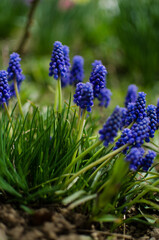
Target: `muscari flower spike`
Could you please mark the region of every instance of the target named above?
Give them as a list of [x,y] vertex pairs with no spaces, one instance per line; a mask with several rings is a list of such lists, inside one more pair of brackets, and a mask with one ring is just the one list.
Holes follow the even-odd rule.
[[[8,74],[8,81],[13,81],[15,80],[17,84],[18,91],[20,91],[20,87],[22,82],[25,78],[23,74],[22,75],[22,71],[20,63],[21,59],[19,54],[14,52],[10,55],[9,66],[7,70]],[[10,86],[9,84],[10,92],[10,97],[16,96],[15,90],[14,87],[14,82],[11,82]]]
[[6,71],[2,70],[0,72],[0,105],[4,103],[8,103],[8,101],[10,98],[10,92],[7,77],[8,79],[8,73]]
[[72,85],[76,86],[76,84],[80,83],[78,82],[83,82],[84,76],[84,71],[83,67],[84,63],[84,60],[82,56],[77,56],[79,55],[75,56],[74,55],[73,61],[72,68],[70,72],[70,85]]
[[104,65],[100,64],[99,64],[95,66],[94,66],[91,73],[90,78],[90,83],[94,84],[93,85],[93,89],[95,99],[99,95],[101,90],[105,88],[106,88],[106,79],[107,71]]
[[150,127],[149,128],[150,121],[148,117],[146,117],[138,123],[134,123],[131,129],[134,140],[134,144],[136,147],[140,147],[144,142],[145,138],[146,140],[149,135]]
[[150,125],[149,123],[150,128],[149,132],[149,138],[148,137],[147,139],[146,137],[146,142],[148,142],[151,140],[149,139],[154,137],[154,134],[157,128],[157,117],[156,110],[156,106],[152,105],[148,105],[147,110],[147,115],[150,121]]
[[[126,144],[130,144],[130,145],[134,143],[134,140],[133,135],[131,130],[127,128],[125,128],[122,132],[121,136],[116,143],[115,148],[114,146],[114,150],[115,150],[125,145]],[[128,146],[127,148],[123,150],[123,154],[124,153],[126,154],[129,148]]]
[[[116,143],[116,147],[115,145],[114,150],[117,149],[126,144],[133,145],[135,147],[141,147],[141,146],[149,135],[149,131],[150,129],[149,125],[150,121],[148,117],[146,117],[138,123],[134,123],[131,129],[127,129],[129,128],[124,129],[121,135],[121,136]],[[124,152],[126,152],[125,150]]]
[[144,150],[143,148],[139,148],[133,147],[127,155],[125,159],[125,160],[130,163],[129,167],[131,171],[132,170],[135,171],[139,169],[142,165],[143,161]]
[[144,118],[144,116],[145,118],[147,114],[146,113],[146,94],[143,92],[139,92],[138,95],[137,99],[135,103],[135,109],[134,109],[136,117],[136,121],[138,122]]
[[70,72],[70,64],[69,51],[69,47],[65,45],[64,44],[63,49],[64,59],[66,70],[65,76],[61,76],[61,86],[64,87],[68,85],[69,84]]
[[92,64],[92,73],[94,71],[97,65],[102,65],[102,61],[100,60],[95,60]]
[[125,107],[127,108],[129,103],[135,103],[137,99],[137,91],[138,89],[136,85],[132,84],[130,85],[129,85],[127,93],[125,100]]
[[156,153],[154,151],[150,150],[148,150],[148,152],[142,160],[142,168],[144,171],[148,171],[148,170],[151,166],[155,157],[156,157]]
[[53,77],[57,80],[60,77],[64,77],[67,71],[65,64],[64,54],[63,50],[63,46],[61,42],[57,41],[54,44],[50,65],[49,72],[49,76],[55,76]]
[[134,120],[135,122],[136,117],[135,110],[135,103],[129,103],[127,107],[127,112],[125,118],[125,126],[129,126]]
[[14,52],[11,54],[10,55],[9,66],[7,70],[8,74],[8,81],[16,80],[17,84],[20,84],[24,79],[24,74],[23,76],[22,71],[20,63],[21,59],[19,54]]
[[100,101],[99,106],[104,106],[106,109],[108,107],[110,102],[112,93],[111,92],[109,89],[105,88],[103,88],[98,95],[98,100]]
[[116,107],[111,116],[109,117],[101,130],[99,130],[100,138],[98,138],[102,141],[104,141],[104,146],[108,146],[109,143],[113,143],[114,141],[114,139],[117,135],[117,133],[120,127],[121,123],[121,110],[119,106],[116,106]]
[[156,110],[157,118],[157,129],[159,126],[159,98],[158,98]]
[[122,109],[121,107],[121,115],[122,113],[121,124],[120,129],[121,131],[123,127],[126,126],[126,122],[125,119],[126,121],[127,109],[123,107]]
[[85,109],[89,112],[91,112],[91,108],[93,105],[93,99],[94,99],[93,95],[93,91],[92,84],[91,85],[88,81],[87,83],[78,83],[76,86],[76,91],[74,95],[74,101],[77,105],[78,106],[82,108],[80,109]]

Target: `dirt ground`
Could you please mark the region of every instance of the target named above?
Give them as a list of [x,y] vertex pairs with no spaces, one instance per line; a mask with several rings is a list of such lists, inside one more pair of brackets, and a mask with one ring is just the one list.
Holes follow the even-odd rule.
[[110,233],[109,229],[105,226],[101,226],[95,223],[91,223],[88,221],[88,217],[76,212],[68,210],[67,208],[60,208],[53,205],[45,206],[45,208],[41,208],[34,210],[34,213],[32,214],[27,213],[21,209],[17,209],[9,204],[0,204],[0,240],[107,240],[116,240],[120,239],[125,240],[130,239],[149,240],[159,240],[159,228],[148,228],[144,225],[140,224],[133,225],[129,227],[127,225],[125,228],[125,233],[123,236],[123,228],[114,233]]

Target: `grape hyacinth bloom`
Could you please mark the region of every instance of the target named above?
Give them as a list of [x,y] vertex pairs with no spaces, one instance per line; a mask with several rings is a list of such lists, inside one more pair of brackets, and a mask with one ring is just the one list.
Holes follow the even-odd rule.
[[64,56],[63,47],[62,43],[58,41],[57,40],[54,44],[50,65],[49,72],[49,76],[53,76],[56,80],[61,77],[64,77],[66,73],[67,69],[66,69]]
[[[121,136],[116,143],[116,144],[113,150],[115,150],[127,144],[132,145],[134,142],[134,138],[131,130],[127,128],[125,128],[122,132]],[[127,147],[124,151],[123,149],[123,153],[127,154],[125,153],[128,151],[129,147]]]
[[101,60],[95,60],[92,64],[92,73],[94,71],[97,65],[102,65],[102,64]]
[[99,130],[100,138],[98,138],[102,141],[104,141],[104,146],[108,146],[109,143],[113,143],[114,142],[114,138],[116,137],[121,124],[121,110],[119,106],[116,106],[116,107],[111,116],[109,117],[101,130]]
[[63,47],[64,59],[66,70],[65,76],[61,76],[61,86],[64,87],[68,85],[69,83],[70,74],[70,70],[69,67],[70,69],[70,64],[69,51],[69,47],[65,45]]
[[82,56],[77,56],[79,55],[75,56],[74,55],[72,68],[70,72],[70,85],[72,85],[77,86],[75,85],[79,83],[82,82],[83,82],[84,75],[84,71],[83,67],[84,63],[84,60]]
[[158,98],[156,110],[157,118],[157,129],[159,126],[159,98]]
[[144,118],[145,116],[146,118],[146,94],[143,92],[139,92],[138,95],[135,105],[135,109],[136,121],[138,122]]
[[142,165],[143,161],[144,150],[143,148],[139,148],[133,147],[127,155],[125,159],[125,160],[130,163],[129,167],[131,171],[132,170],[135,171],[139,169]]
[[[150,125],[149,137],[152,138],[154,137],[154,134],[157,128],[157,117],[156,110],[156,106],[152,105],[148,105],[147,110],[147,115],[149,118],[150,122],[149,127]],[[150,141],[148,137],[146,140],[148,142]]]
[[149,135],[150,127],[149,128],[150,121],[148,117],[146,117],[138,123],[133,124],[132,129],[131,127],[132,134],[134,138],[134,144],[136,147],[140,147],[144,142],[145,138],[146,140]]
[[155,157],[156,157],[156,153],[154,151],[150,150],[148,150],[148,152],[145,156],[142,161],[142,168],[144,171],[148,171],[148,170],[151,166]]
[[125,118],[125,126],[129,126],[134,120],[135,122],[136,117],[135,110],[135,103],[129,103],[127,107],[127,112]]
[[93,87],[94,97],[97,98],[100,93],[101,90],[105,88],[106,88],[106,79],[107,71],[104,65],[100,64],[98,66],[97,64],[95,68],[94,66],[91,74],[90,77],[90,83],[92,83]]
[[13,52],[10,56],[9,65],[8,70],[7,68],[8,76],[8,81],[13,81],[9,86],[10,88],[11,97],[16,96],[16,94],[14,86],[14,82],[15,80],[17,84],[18,91],[20,91],[20,87],[22,82],[25,78],[23,74],[22,75],[22,71],[20,63],[21,59],[18,53]]
[[115,150],[126,144],[133,145],[135,147],[141,147],[141,146],[149,135],[149,131],[150,129],[149,125],[150,121],[148,117],[146,117],[138,123],[134,123],[131,129],[125,128],[127,129],[124,129],[121,135],[121,136],[116,143],[116,147],[115,145],[114,149]]
[[108,107],[110,102],[112,93],[111,92],[109,89],[105,88],[103,88],[100,92],[98,96],[98,100],[100,101],[99,106],[104,106],[106,109]]
[[8,104],[8,100],[10,99],[10,93],[7,77],[8,77],[8,73],[6,71],[2,70],[0,72],[0,105],[4,104],[4,103]]
[[125,100],[125,107],[127,108],[129,103],[135,103],[137,99],[137,91],[138,89],[136,85],[132,84],[130,85],[129,85],[127,93]]
[[81,107],[81,109],[85,109],[89,112],[91,112],[91,108],[93,105],[93,99],[94,99],[93,95],[93,91],[92,84],[91,85],[88,81],[87,83],[78,83],[76,86],[76,91],[74,95],[74,102],[75,102],[77,106]]
[[127,110],[126,108],[121,108],[121,115],[122,113],[121,123],[120,130],[122,130],[122,128],[126,126],[126,122]]

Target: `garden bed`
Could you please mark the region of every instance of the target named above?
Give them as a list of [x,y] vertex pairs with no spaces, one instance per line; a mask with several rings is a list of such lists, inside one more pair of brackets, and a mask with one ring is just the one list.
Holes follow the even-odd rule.
[[[0,240],[10,240],[8,239],[16,240],[20,239],[23,240],[40,240],[44,239],[57,240],[92,240],[90,239],[99,240],[110,239],[114,240],[123,239],[140,239],[144,240],[149,239],[155,240],[159,239],[159,228],[146,227],[144,224],[132,224],[128,226],[127,225],[118,229],[113,233],[109,232],[109,228],[108,224],[102,225],[96,223],[92,223],[88,221],[88,216],[83,215],[79,212],[75,212],[70,210],[66,208],[61,208],[55,205],[48,205],[40,207],[36,209],[32,209],[34,213],[28,213],[9,204],[1,204],[0,209]],[[123,235],[124,230],[125,234]]]

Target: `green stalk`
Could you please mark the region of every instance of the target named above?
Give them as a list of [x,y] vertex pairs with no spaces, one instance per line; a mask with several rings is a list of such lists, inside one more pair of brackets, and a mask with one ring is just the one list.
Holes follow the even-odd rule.
[[90,177],[89,177],[87,182],[89,182],[96,174],[99,170],[105,166],[108,162],[112,160],[113,157],[110,158],[106,161],[105,161],[92,173]]
[[[78,162],[80,160],[91,151],[101,144],[103,142],[99,140],[99,141],[96,142],[91,146],[83,152],[69,164],[65,170],[65,173],[69,172],[70,168],[72,168],[72,166]],[[103,151],[103,146],[102,149]]]
[[24,115],[22,110],[22,106],[20,96],[18,90],[16,79],[14,79],[14,87],[16,94],[17,99],[20,112],[22,118],[24,121]]
[[54,107],[54,112],[56,112],[58,105],[58,83],[56,83],[56,89],[55,94]]
[[[86,113],[87,113],[85,109],[84,108],[82,115],[81,122],[80,120],[79,130],[77,138],[77,142],[76,140],[77,143],[80,141],[83,131],[85,121]],[[74,163],[74,161],[76,157],[78,149],[76,149],[73,155],[71,163]]]
[[62,79],[58,78],[58,112],[61,113],[62,111],[62,95],[61,84],[61,80]]
[[3,104],[8,118],[10,123],[12,127],[12,130],[14,128],[12,122],[12,120],[10,116],[8,108],[6,102],[3,103]]
[[77,130],[79,130],[80,123],[81,115],[81,107],[79,107],[78,119],[77,124]]
[[89,165],[85,167],[75,174],[67,181],[66,182],[67,187],[74,179],[87,171],[92,168],[100,164],[106,160],[112,157],[113,157],[122,151],[130,145],[128,144],[125,145],[108,154],[94,162]]

